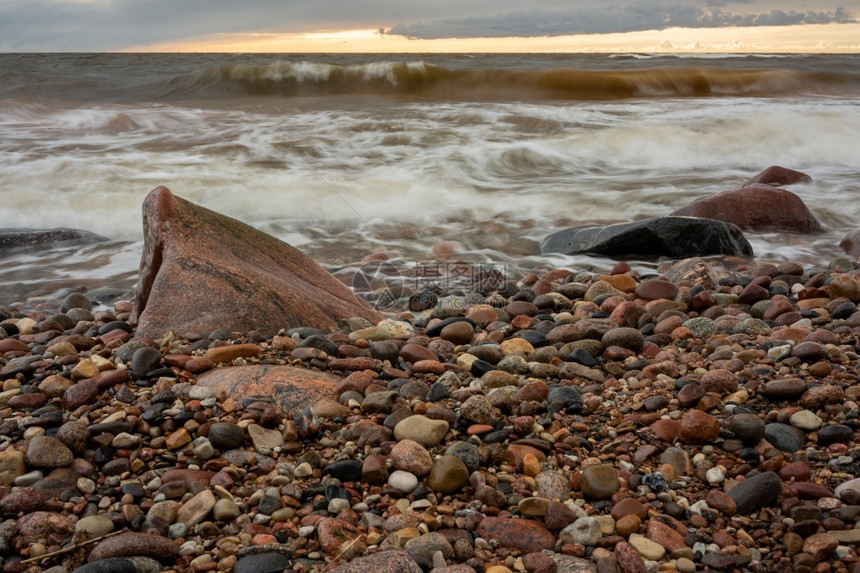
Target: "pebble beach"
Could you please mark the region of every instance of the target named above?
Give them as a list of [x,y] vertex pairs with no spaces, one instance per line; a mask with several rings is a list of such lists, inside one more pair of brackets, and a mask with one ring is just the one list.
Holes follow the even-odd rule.
[[[725,257],[664,263],[652,271],[638,272],[622,261],[606,274],[564,268],[530,274],[491,291],[439,293],[435,307],[394,306],[380,324],[348,319],[334,333],[299,327],[278,332],[216,330],[188,339],[135,337],[127,299],[96,307],[83,292],[21,310],[14,304],[0,308],[0,553],[3,572],[275,572],[431,571],[435,573],[715,571],[860,572],[860,465],[857,445],[860,275],[853,261],[840,257],[821,267]],[[280,408],[270,396],[244,395],[199,380],[238,367],[288,368],[294,385],[329,380],[328,395]]]

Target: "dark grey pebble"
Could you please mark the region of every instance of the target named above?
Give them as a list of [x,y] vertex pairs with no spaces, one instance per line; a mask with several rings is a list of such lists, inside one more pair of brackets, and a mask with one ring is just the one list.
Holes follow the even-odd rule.
[[582,404],[582,397],[579,392],[579,391],[572,387],[562,386],[557,386],[550,389],[548,397],[548,403],[561,402],[565,408],[570,409],[581,408]]
[[213,446],[221,450],[227,450],[239,448],[243,445],[245,437],[244,430],[236,424],[231,422],[217,422],[209,428],[208,438]]
[[471,366],[470,372],[474,377],[479,378],[489,371],[493,370],[497,370],[497,368],[488,362],[479,359],[474,361]]
[[476,471],[480,464],[480,456],[479,451],[476,445],[469,442],[462,441],[458,441],[450,444],[445,451],[445,455],[450,455],[456,457],[462,461],[470,472]]
[[436,381],[430,388],[425,398],[425,401],[430,402],[438,402],[449,397],[448,389],[442,384]]
[[378,341],[371,344],[370,348],[371,356],[376,359],[384,361],[387,360],[392,364],[396,364],[399,356],[399,347],[393,341]]
[[846,444],[850,443],[854,435],[854,431],[847,426],[839,424],[830,424],[819,429],[818,434],[818,444],[822,446],[837,443]]
[[362,462],[357,460],[345,460],[332,463],[325,467],[323,471],[323,475],[329,475],[338,479],[343,482],[352,481],[361,481],[361,474]]
[[302,339],[308,338],[308,337],[316,335],[324,336],[326,334],[323,330],[307,327],[296,327],[298,328],[293,328],[286,331],[284,335],[291,337],[296,334]]
[[458,322],[469,322],[474,328],[477,323],[471,319],[463,317],[451,317],[441,321],[425,331],[425,335],[431,338],[439,336],[443,328],[448,325]]
[[279,573],[291,567],[290,560],[285,556],[279,553],[262,553],[264,554],[253,555],[241,558],[236,563],[233,569],[234,573]]
[[744,515],[758,510],[763,507],[773,505],[778,499],[782,490],[782,483],[778,475],[774,472],[763,472],[746,478],[728,491],[728,495],[736,502],[738,514]]
[[302,347],[315,348],[321,350],[330,356],[340,357],[337,345],[320,334],[314,334],[307,337],[298,344],[298,347]]
[[802,430],[791,425],[780,423],[772,423],[766,425],[764,431],[764,438],[775,447],[786,452],[795,452],[806,447],[807,439],[806,433]]
[[590,367],[596,366],[598,363],[594,356],[582,348],[577,348],[572,351],[567,359],[567,361],[579,363],[579,364]]
[[133,333],[133,327],[127,323],[123,321],[112,321],[105,324],[98,328],[98,334],[103,335],[114,330],[119,329],[123,330],[131,334]]
[[162,566],[157,560],[147,557],[116,557],[114,558],[108,558],[86,564],[79,568],[75,569],[73,573],[158,573],[162,570]]
[[542,333],[536,330],[527,330],[516,334],[515,337],[522,338],[531,344],[535,348],[539,348],[548,345],[549,342],[544,333]]
[[752,414],[736,414],[725,419],[723,424],[726,429],[730,431],[739,439],[744,443],[748,445],[754,445],[758,443],[765,434],[765,423],[759,416]]

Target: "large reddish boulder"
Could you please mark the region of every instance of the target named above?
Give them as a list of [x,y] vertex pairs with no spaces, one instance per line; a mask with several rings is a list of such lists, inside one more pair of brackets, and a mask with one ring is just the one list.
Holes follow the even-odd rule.
[[790,191],[765,184],[754,183],[738,189],[720,192],[701,198],[671,213],[670,216],[684,216],[714,219],[734,224],[743,230],[812,233],[821,231],[820,223],[801,199]]
[[336,327],[340,320],[359,315],[375,323],[384,318],[353,294],[349,288],[299,250],[250,226],[177,197],[164,187],[158,187],[147,195],[143,207],[144,249],[141,261],[131,321],[138,324],[137,335],[153,339],[171,331],[178,335],[205,334],[222,327],[241,333],[257,329],[276,331],[280,329],[301,326],[329,329]]

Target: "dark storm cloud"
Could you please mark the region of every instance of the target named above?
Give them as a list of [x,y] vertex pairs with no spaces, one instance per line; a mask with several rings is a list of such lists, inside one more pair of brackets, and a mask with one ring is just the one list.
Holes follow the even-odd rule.
[[704,28],[764,26],[782,26],[800,24],[845,23],[855,22],[856,18],[845,9],[839,8],[830,12],[821,11],[773,10],[766,12],[737,13],[719,8],[701,8],[688,2],[656,2],[643,0],[635,2],[596,3],[573,10],[533,10],[454,18],[408,24],[397,24],[386,30],[387,33],[425,39],[508,36],[524,37],[611,33],[664,29],[672,27]]
[[844,0],[854,5],[851,10],[836,10],[835,0],[816,2],[816,11],[805,10],[801,0],[600,0],[532,0],[529,10],[522,9],[523,2],[510,0],[439,0],[415,3],[397,0],[209,0],[0,0],[0,51],[101,51],[227,33],[267,32],[280,33],[361,28],[384,29],[390,32],[420,38],[516,36],[522,37],[584,33],[624,32],[673,26],[743,26],[854,21],[850,11],[856,11],[860,0]]

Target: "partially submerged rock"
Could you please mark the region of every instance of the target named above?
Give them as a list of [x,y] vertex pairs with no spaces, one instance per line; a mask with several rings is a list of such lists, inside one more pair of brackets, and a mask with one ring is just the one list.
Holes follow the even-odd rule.
[[764,184],[774,186],[789,185],[797,183],[809,183],[813,179],[807,174],[794,170],[778,166],[771,166],[761,172],[744,183],[743,187],[755,184]]
[[763,184],[752,184],[739,189],[720,192],[699,199],[673,212],[669,216],[685,216],[715,219],[732,223],[745,230],[813,233],[821,231],[821,225],[802,200],[795,194],[787,190]]
[[672,212],[669,216],[688,216],[715,219],[732,223],[744,230],[807,233],[815,233],[822,230],[819,222],[799,196],[777,186],[810,182],[811,178],[804,173],[777,166],[771,166],[744,183],[740,188],[716,193],[695,200],[689,204]]
[[839,245],[846,254],[855,259],[860,258],[860,229],[849,234],[841,241]]
[[0,249],[5,249],[51,245],[58,243],[94,243],[109,241],[104,237],[84,230],[64,228],[42,229],[10,228],[0,229]]
[[355,296],[351,290],[299,250],[250,226],[177,197],[164,187],[158,187],[145,198],[143,209],[144,245],[131,320],[138,323],[137,335],[143,337],[159,337],[172,330],[179,335],[206,333],[222,327],[243,333],[253,329],[276,330],[298,326],[328,329],[336,327],[339,321],[350,317],[361,316],[375,323],[382,319],[381,315]]
[[656,258],[660,257],[683,258],[699,256],[726,255],[753,256],[752,247],[735,225],[716,220],[674,216],[648,219],[629,223],[621,223],[603,226],[582,226],[559,231],[547,237],[541,244],[541,254],[555,253],[568,254],[588,253],[613,257],[627,257]]

